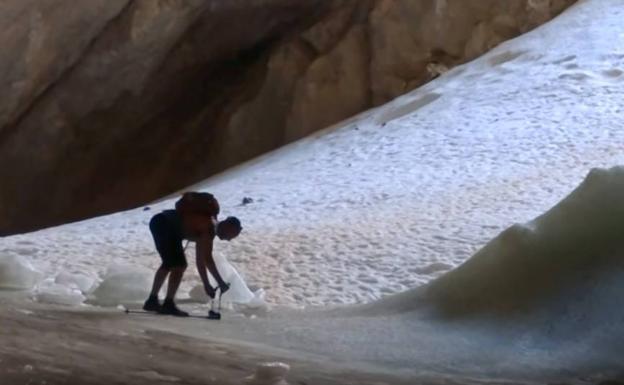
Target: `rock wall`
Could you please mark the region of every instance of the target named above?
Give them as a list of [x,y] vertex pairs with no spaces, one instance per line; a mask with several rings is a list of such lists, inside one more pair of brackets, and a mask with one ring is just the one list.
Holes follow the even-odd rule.
[[140,205],[238,163],[410,91],[457,64],[470,60],[501,42],[545,22],[571,4],[574,0],[228,0],[91,0],[83,3],[70,0],[7,0],[0,3],[0,46],[5,54],[0,57],[0,181],[0,235],[26,231]]

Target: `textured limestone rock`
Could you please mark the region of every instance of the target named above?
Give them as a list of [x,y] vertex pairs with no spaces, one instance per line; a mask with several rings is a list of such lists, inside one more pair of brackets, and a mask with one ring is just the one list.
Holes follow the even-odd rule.
[[33,229],[136,206],[204,178],[216,172],[410,91],[458,64],[474,58],[503,41],[544,23],[570,5],[574,0],[227,0],[91,0],[85,3],[66,0],[6,0],[0,3],[0,46],[5,54],[0,57],[0,160],[0,235]]
[[67,0],[30,1],[6,0],[0,6],[1,44],[12,54],[0,56],[0,85],[4,92],[0,106],[0,180],[4,181],[0,194],[0,234],[21,231],[129,207],[175,189],[224,166],[213,158],[221,152],[220,133],[225,131],[225,116],[239,105],[249,92],[255,92],[260,62],[273,41],[316,18],[323,9],[322,1],[266,0],[262,1],[142,0],[76,2]]
[[421,1],[379,0],[370,15],[371,57],[371,84],[374,105],[383,103],[424,83],[437,75],[436,71],[426,71],[427,67],[437,66],[441,65],[446,68],[471,60],[502,42],[529,30],[548,20],[570,5],[573,1],[527,0],[498,1],[494,0],[441,0]]
[[368,67],[366,51],[366,32],[362,26],[356,25],[348,31],[335,48],[312,63],[304,75],[297,83],[293,98],[293,104],[286,125],[286,140],[290,141],[306,135],[320,128],[325,127],[363,110],[369,106],[368,75]]

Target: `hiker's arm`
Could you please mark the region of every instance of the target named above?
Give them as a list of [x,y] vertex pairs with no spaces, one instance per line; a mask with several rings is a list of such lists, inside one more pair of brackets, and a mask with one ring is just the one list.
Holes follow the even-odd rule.
[[[213,239],[208,235],[202,237],[198,243],[198,246],[203,245],[198,248],[198,259],[201,259],[203,264],[208,270],[216,280],[219,287],[223,288],[228,286],[223,280],[216,266],[213,256],[212,252],[213,246]],[[205,275],[205,269],[203,269],[204,273]]]
[[[204,254],[208,252],[211,254],[212,242],[206,243],[201,240],[196,244],[196,264],[199,274],[204,286],[206,293],[212,298],[214,298],[214,290],[210,284],[207,274]],[[208,251],[205,249],[211,249]]]

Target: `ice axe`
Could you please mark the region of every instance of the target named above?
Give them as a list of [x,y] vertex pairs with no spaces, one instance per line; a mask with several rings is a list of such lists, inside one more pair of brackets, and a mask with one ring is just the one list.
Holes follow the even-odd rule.
[[223,293],[223,292],[219,286],[216,290],[219,290],[218,298],[217,302],[218,304],[216,312],[215,309],[215,300],[214,296],[211,300],[211,308],[208,315],[208,319],[220,320],[221,318],[221,297]]

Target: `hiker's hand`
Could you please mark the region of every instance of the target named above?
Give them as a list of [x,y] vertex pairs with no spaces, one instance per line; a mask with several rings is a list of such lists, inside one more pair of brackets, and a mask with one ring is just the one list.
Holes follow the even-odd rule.
[[206,294],[212,299],[216,298],[215,297],[216,291],[213,287],[209,285],[206,285],[204,286]]
[[229,290],[230,288],[230,284],[228,283],[223,282],[223,283],[219,285],[220,291],[221,289],[221,294],[223,294]]

